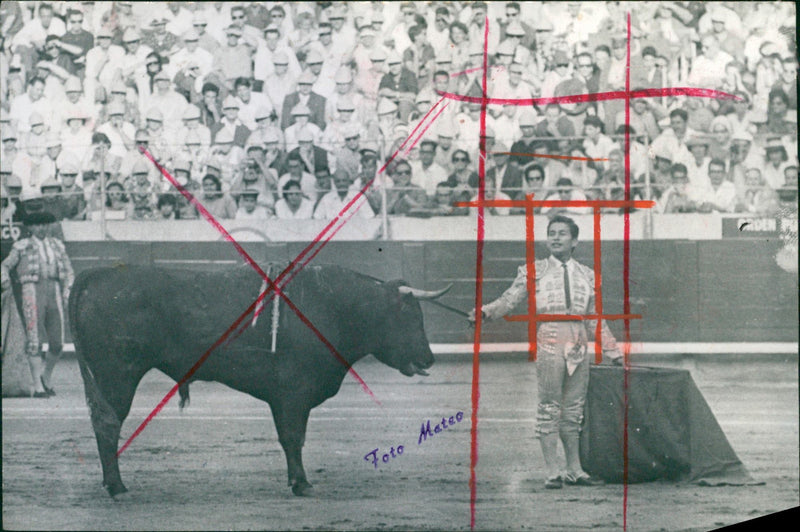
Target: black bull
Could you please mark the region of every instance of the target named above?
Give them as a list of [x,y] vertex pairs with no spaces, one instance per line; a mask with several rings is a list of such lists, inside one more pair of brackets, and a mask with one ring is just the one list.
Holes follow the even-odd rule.
[[[444,291],[433,293],[409,288],[401,281],[383,282],[334,265],[305,267],[285,288],[286,295],[345,359],[340,361],[283,301],[280,305],[276,352],[272,353],[272,304],[268,302],[253,327],[252,314],[247,318],[245,331],[237,339],[216,349],[190,380],[216,381],[269,403],[281,445],[287,458],[289,485],[297,496],[311,491],[301,460],[309,411],[337,393],[350,365],[369,354],[408,376],[424,373],[435,362],[423,328],[423,316],[417,299],[439,297]],[[126,491],[119,472],[117,453],[121,426],[129,412],[137,385],[145,374],[155,367],[178,382],[256,298],[262,287],[262,279],[247,267],[212,274],[144,267],[99,268],[83,272],[75,282],[69,304],[70,321],[101,462],[105,487],[112,496]],[[188,396],[188,387],[182,387],[182,398]]]

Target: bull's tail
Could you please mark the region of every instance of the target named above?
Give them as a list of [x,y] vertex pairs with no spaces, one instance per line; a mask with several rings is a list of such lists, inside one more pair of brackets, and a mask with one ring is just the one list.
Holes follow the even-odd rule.
[[189,406],[190,402],[189,388],[189,384],[188,382],[179,386],[178,392],[180,397],[180,401],[179,406],[180,410],[183,410],[184,408]]

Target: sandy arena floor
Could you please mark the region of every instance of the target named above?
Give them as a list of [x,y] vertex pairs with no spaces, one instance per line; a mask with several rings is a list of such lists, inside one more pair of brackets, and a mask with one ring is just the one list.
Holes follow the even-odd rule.
[[[311,498],[294,498],[286,485],[286,465],[267,405],[216,383],[193,383],[191,407],[181,413],[174,399],[121,457],[122,476],[130,492],[113,501],[102,488],[99,460],[76,361],[66,361],[57,368],[54,384],[59,396],[51,399],[5,399],[2,404],[3,529],[166,530],[170,529],[429,530],[469,529],[469,419],[471,366],[466,357],[435,364],[429,377],[408,378],[370,358],[355,366],[382,404],[377,406],[349,376],[337,396],[312,412],[304,454],[305,469],[317,493]],[[664,482],[629,485],[627,530],[709,530],[799,505],[797,356],[783,362],[700,362],[691,372],[736,452],[755,478],[767,484],[761,486],[708,488]],[[544,491],[541,454],[534,436],[536,366],[515,355],[488,360],[481,365],[481,396],[476,530],[623,530],[623,487],[619,485]],[[142,381],[130,415],[123,428],[123,437],[128,437],[174,383],[155,370]],[[464,411],[464,421],[418,446],[420,423]],[[377,447],[383,452],[403,444],[405,453],[376,469],[363,457]]]

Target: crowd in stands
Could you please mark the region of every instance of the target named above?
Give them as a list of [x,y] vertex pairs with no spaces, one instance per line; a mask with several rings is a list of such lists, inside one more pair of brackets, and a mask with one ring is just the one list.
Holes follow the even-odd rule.
[[[657,212],[742,212],[767,215],[797,201],[797,66],[795,4],[791,2],[82,2],[3,2],[0,8],[0,79],[3,217],[13,220],[18,201],[39,196],[58,219],[196,219],[200,213],[181,191],[192,193],[214,217],[224,219],[330,219],[364,189],[366,195],[357,217],[467,215],[471,209],[458,204],[478,197],[480,142],[486,143],[485,182],[487,199],[625,199],[626,166],[630,173],[632,199],[655,199]],[[540,105],[489,104],[484,138],[480,138],[481,104],[442,97],[446,93],[481,97],[486,34],[488,94],[493,98],[524,99],[625,90],[627,55],[630,47],[630,90],[689,87],[722,90],[737,98],[660,96],[626,99]],[[491,207],[488,215],[524,214],[523,208]],[[586,212],[586,208],[536,208],[537,212]],[[630,157],[626,165],[626,122]],[[384,173],[380,167],[397,152]],[[626,36],[629,10],[631,39]]]

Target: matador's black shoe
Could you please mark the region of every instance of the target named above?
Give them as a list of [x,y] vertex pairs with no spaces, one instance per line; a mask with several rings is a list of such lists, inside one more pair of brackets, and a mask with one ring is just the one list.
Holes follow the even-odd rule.
[[43,378],[40,377],[40,382],[41,382],[48,397],[51,397],[56,395],[56,393],[54,389],[44,384]]

